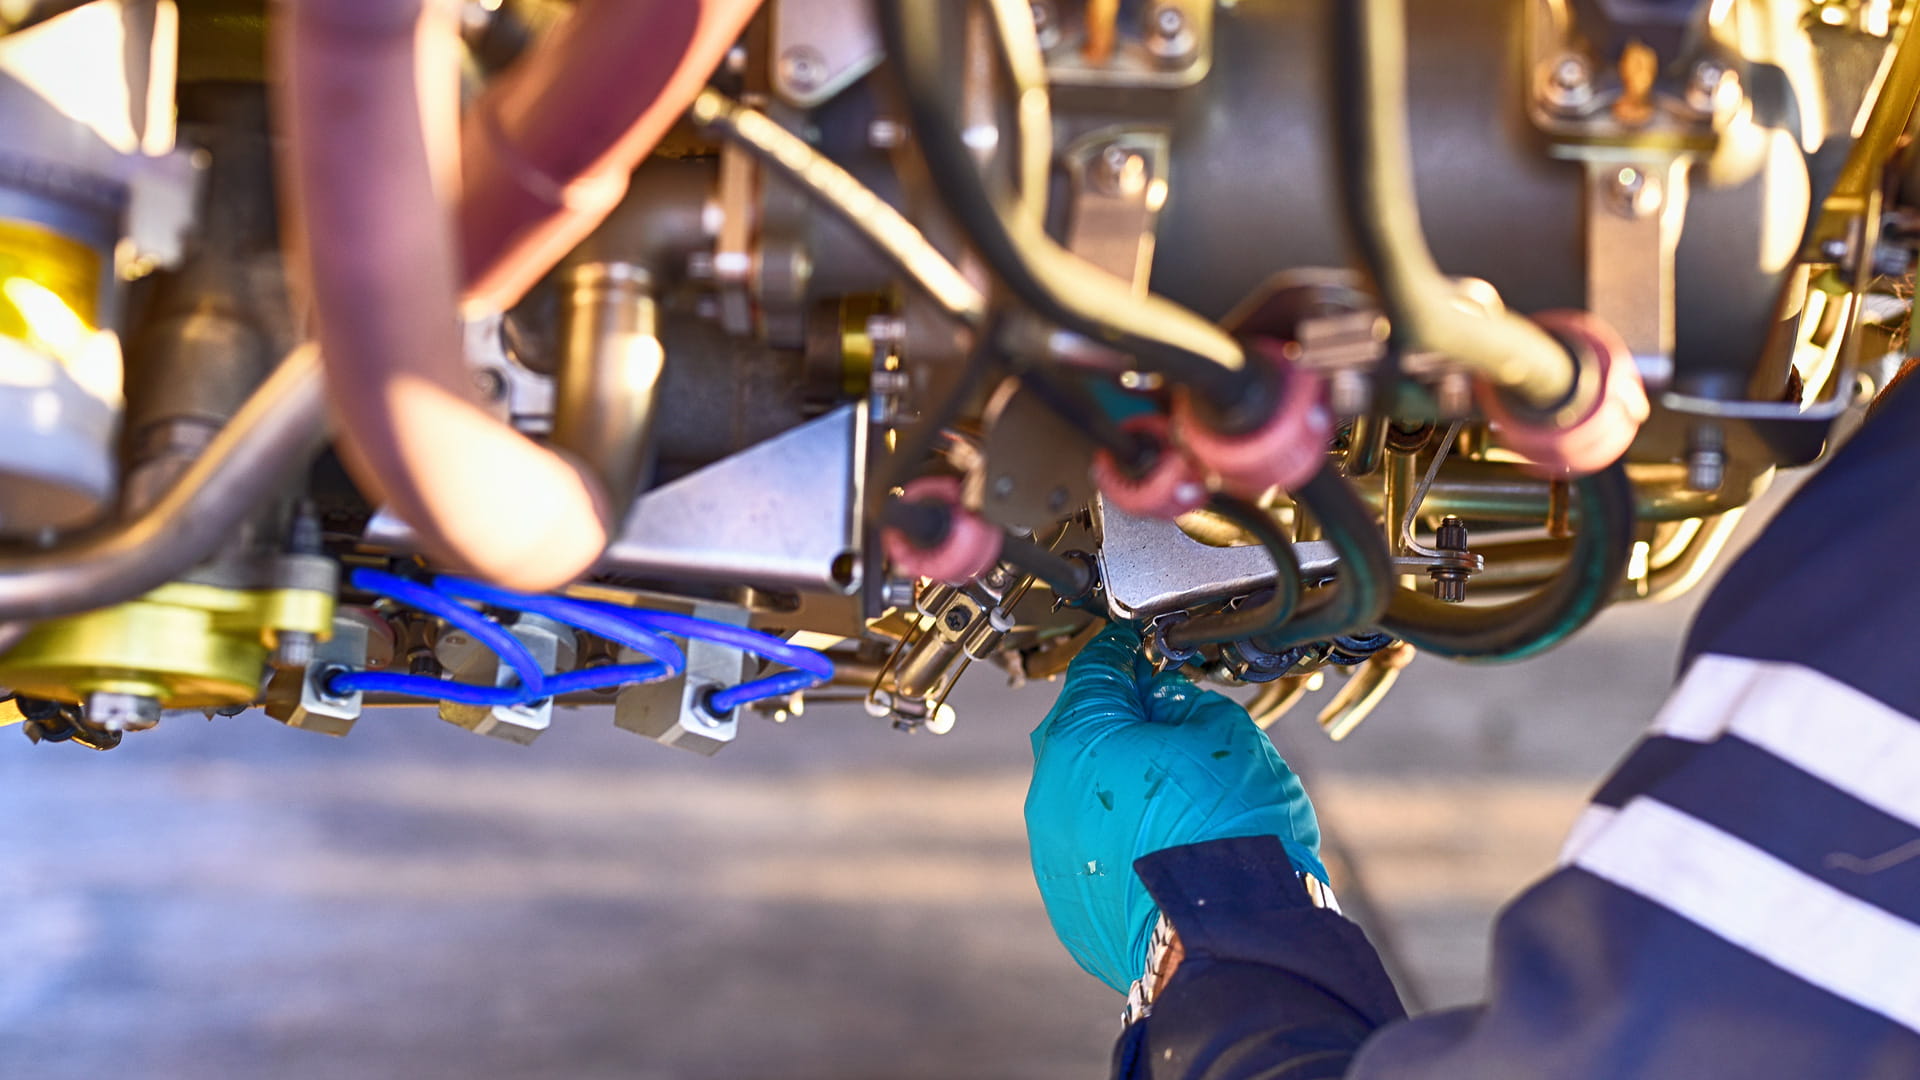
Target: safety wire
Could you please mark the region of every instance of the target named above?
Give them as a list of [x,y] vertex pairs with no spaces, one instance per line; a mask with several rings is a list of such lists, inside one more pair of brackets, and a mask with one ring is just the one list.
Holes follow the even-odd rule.
[[[512,671],[516,681],[504,686],[483,686],[427,676],[365,671],[341,671],[327,681],[332,693],[381,692],[481,706],[521,705],[572,692],[602,689],[671,678],[685,671],[685,654],[666,634],[714,642],[795,668],[714,692],[705,704],[713,713],[723,716],[742,705],[822,684],[833,677],[833,663],[823,654],[750,629],[684,615],[633,609],[610,603],[521,593],[458,578],[440,577],[429,587],[383,571],[359,568],[349,578],[354,587],[389,598],[446,621],[489,648]],[[461,601],[544,616],[632,649],[652,659],[646,663],[615,664],[573,672],[546,674],[523,644],[500,625]]]

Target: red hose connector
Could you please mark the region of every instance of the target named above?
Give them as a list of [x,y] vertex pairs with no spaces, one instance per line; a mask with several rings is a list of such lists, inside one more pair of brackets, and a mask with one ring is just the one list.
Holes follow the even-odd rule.
[[915,545],[903,531],[890,527],[881,529],[882,546],[890,561],[904,574],[932,579],[950,585],[963,585],[986,573],[998,559],[1003,537],[1002,530],[962,507],[960,479],[947,476],[923,476],[905,485],[900,499],[907,502],[939,502],[948,506],[951,522],[947,536],[937,545],[927,549]]
[[1206,479],[1200,468],[1171,440],[1171,422],[1164,415],[1153,413],[1130,418],[1121,424],[1122,430],[1147,435],[1158,444],[1159,454],[1143,475],[1135,476],[1119,464],[1107,449],[1100,449],[1095,455],[1091,470],[1093,480],[1106,500],[1122,511],[1137,517],[1171,519],[1201,506],[1208,497]]
[[1277,406],[1262,427],[1243,435],[1229,435],[1209,429],[1199,416],[1188,393],[1180,393],[1174,401],[1174,431],[1194,459],[1217,475],[1225,491],[1252,498],[1272,488],[1293,489],[1308,480],[1323,464],[1333,425],[1332,416],[1323,399],[1323,382],[1317,374],[1300,368],[1287,359],[1279,343],[1268,339],[1252,340],[1249,362],[1264,363],[1272,370],[1277,382]]
[[1590,407],[1580,416],[1564,424],[1517,415],[1508,399],[1493,385],[1482,380],[1476,386],[1477,401],[1504,445],[1527,459],[1529,472],[1551,479],[1588,475],[1604,469],[1626,452],[1649,413],[1649,404],[1638,369],[1626,344],[1604,320],[1585,311],[1555,310],[1533,316],[1536,322],[1577,352],[1590,353],[1598,373]]

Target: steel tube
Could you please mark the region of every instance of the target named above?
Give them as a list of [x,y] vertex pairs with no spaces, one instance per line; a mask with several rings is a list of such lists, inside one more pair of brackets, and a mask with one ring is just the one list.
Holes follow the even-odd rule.
[[561,354],[556,382],[552,445],[576,458],[596,476],[608,498],[610,519],[621,522],[651,475],[654,451],[652,438],[664,363],[656,306],[647,271],[628,262],[577,264],[568,272],[560,318]]

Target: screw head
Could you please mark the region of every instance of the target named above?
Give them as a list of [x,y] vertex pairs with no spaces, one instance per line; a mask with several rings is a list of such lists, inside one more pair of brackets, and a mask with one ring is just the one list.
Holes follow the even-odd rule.
[[1609,179],[1609,200],[1616,213],[1629,218],[1645,218],[1659,211],[1664,202],[1664,191],[1659,178],[1633,166],[1622,166]]
[[826,77],[827,66],[824,56],[817,50],[808,46],[795,46],[782,53],[779,62],[779,71],[782,78],[792,90],[802,93],[810,92],[818,88]]
[[1549,62],[1541,93],[1548,105],[1556,109],[1567,111],[1576,110],[1588,104],[1593,96],[1591,65],[1585,57],[1576,53],[1565,53]]
[[958,632],[963,630],[972,622],[972,614],[967,608],[957,607],[948,611],[944,617],[944,624],[951,631]]
[[474,386],[484,400],[491,401],[499,400],[505,394],[506,384],[504,374],[496,368],[476,368],[472,375]]

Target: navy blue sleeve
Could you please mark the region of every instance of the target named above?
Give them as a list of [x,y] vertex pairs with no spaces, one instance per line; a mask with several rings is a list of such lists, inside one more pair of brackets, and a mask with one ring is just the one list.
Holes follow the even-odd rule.
[[1844,1077],[1883,1080],[1920,1076],[1920,754],[1920,670],[1910,658],[1913,612],[1920,609],[1920,567],[1911,556],[1920,528],[1920,502],[1909,495],[1920,470],[1920,380],[1908,380],[1883,396],[1873,419],[1799,492],[1720,582],[1697,616],[1683,659],[1684,673],[1644,740],[1599,789],[1563,850],[1560,869],[1514,902],[1496,925],[1490,999],[1484,1006],[1397,1024],[1376,1035],[1356,1058],[1348,1080],[1569,1080]]
[[[1799,1080],[1806,1077],[1905,1080],[1920,1076],[1920,717],[1920,665],[1912,659],[1913,613],[1920,610],[1920,501],[1910,494],[1920,471],[1920,378],[1887,392],[1874,417],[1794,499],[1725,577],[1696,618],[1682,676],[1645,738],[1597,792],[1563,849],[1560,868],[1515,901],[1496,923],[1489,1000],[1481,1006],[1382,1024],[1389,1012],[1354,958],[1359,933],[1331,914],[1303,912],[1269,873],[1266,912],[1244,891],[1252,875],[1194,850],[1145,859],[1141,871],[1203,939],[1207,960],[1176,975],[1154,1013],[1122,1042],[1124,1076],[1378,1080]],[[1236,897],[1223,920],[1208,915],[1216,889]],[[1200,875],[1184,894],[1163,878],[1174,871]]]
[[1159,1080],[1175,1077],[1203,1080],[1328,1080],[1344,1076],[1355,1051],[1376,1028],[1405,1014],[1379,959],[1359,928],[1338,914],[1312,906],[1280,843],[1272,837],[1244,837],[1213,841],[1156,852],[1135,862],[1136,872],[1180,937],[1185,957],[1146,1017],[1127,1028],[1115,1050],[1114,1075],[1125,1080]]

